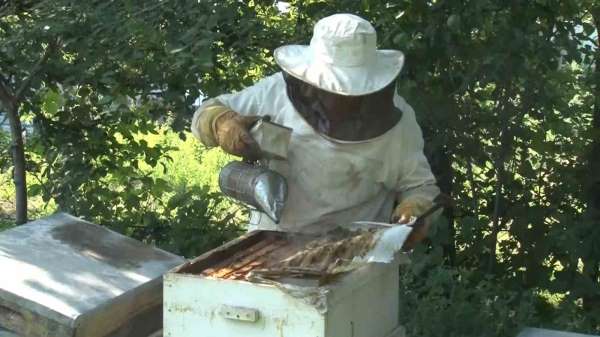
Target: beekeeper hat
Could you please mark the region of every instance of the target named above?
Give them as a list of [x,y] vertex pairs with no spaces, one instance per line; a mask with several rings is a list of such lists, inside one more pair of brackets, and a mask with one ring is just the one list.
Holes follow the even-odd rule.
[[310,45],[287,45],[277,48],[274,53],[275,61],[284,71],[301,80],[326,91],[338,94],[352,96],[365,95],[381,90],[393,81],[398,75],[404,65],[404,54],[397,50],[376,50],[377,37],[375,29],[369,22],[355,15],[349,14],[336,14],[321,19],[316,23]]

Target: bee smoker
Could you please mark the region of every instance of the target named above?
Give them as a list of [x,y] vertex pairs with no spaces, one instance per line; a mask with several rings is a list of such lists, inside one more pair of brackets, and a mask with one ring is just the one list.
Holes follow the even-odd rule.
[[[266,161],[255,163],[251,163],[240,161],[229,162],[220,172],[219,179],[219,187],[224,194],[249,205],[264,213],[276,223],[279,223],[287,196],[288,187],[286,179],[278,173],[266,167]],[[260,119],[250,130],[251,135],[257,142],[265,160],[285,160],[287,156],[288,145],[290,140],[292,129]]]

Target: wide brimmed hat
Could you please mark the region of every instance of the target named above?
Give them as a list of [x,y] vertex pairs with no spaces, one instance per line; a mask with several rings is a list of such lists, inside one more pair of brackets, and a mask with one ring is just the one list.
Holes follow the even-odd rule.
[[310,45],[288,45],[277,48],[274,53],[275,61],[284,71],[301,80],[329,92],[350,96],[357,96],[369,94],[383,89],[397,77],[404,64],[404,54],[397,50],[376,50],[377,37],[375,29],[369,22],[357,16],[350,14],[337,14],[323,18],[316,23]]

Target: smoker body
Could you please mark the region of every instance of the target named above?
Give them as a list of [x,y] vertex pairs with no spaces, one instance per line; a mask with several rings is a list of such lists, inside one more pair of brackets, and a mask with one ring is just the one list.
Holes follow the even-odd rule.
[[398,268],[400,261],[407,261],[400,258],[389,264],[370,264],[340,277],[331,283],[321,286],[310,285],[293,287],[292,291],[273,284],[267,284],[202,276],[201,271],[230,256],[251,246],[255,243],[274,235],[287,235],[279,232],[255,231],[171,271],[164,276],[164,337],[190,337],[194,336],[225,337],[373,337],[402,336],[402,329],[399,325],[399,281]]
[[0,268],[5,273],[0,280],[0,336],[41,337],[146,337],[161,329],[162,303],[162,275],[167,271],[184,262],[183,258],[152,247],[104,228],[66,214],[57,214],[0,233]]

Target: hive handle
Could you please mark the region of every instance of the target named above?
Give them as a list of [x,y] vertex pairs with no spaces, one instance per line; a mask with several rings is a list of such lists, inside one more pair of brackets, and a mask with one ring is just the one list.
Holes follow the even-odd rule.
[[260,316],[259,314],[259,310],[251,308],[240,307],[238,306],[222,305],[219,311],[220,316],[227,319],[255,323],[253,322],[257,322]]

